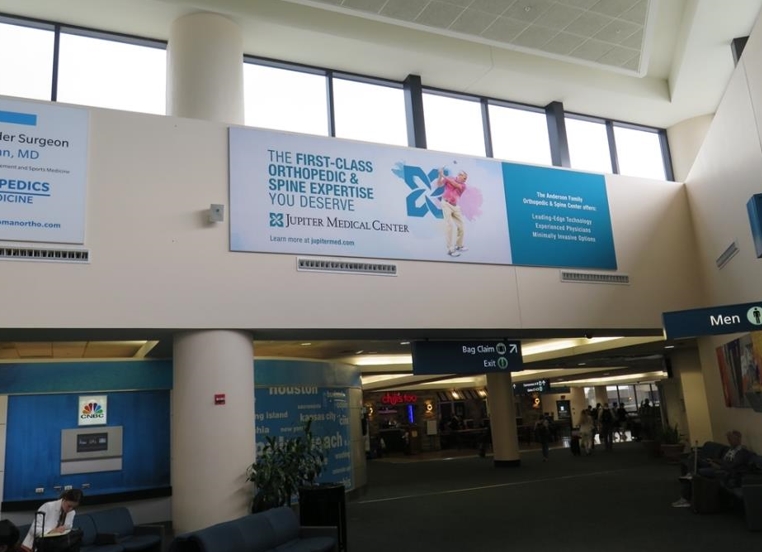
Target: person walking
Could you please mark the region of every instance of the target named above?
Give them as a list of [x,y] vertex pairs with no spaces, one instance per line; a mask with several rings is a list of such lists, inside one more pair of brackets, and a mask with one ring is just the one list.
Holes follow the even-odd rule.
[[593,436],[594,426],[592,418],[588,410],[582,410],[580,417],[579,423],[580,439],[586,455],[591,455],[593,448]]
[[534,429],[535,433],[535,437],[542,447],[543,462],[546,462],[549,458],[549,443],[551,436],[551,430],[550,421],[547,416],[542,416],[536,423]]

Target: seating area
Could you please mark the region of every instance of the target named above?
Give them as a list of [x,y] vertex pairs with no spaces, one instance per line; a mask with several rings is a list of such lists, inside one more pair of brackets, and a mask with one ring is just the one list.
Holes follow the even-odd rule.
[[280,507],[263,512],[249,515],[192,532],[178,535],[174,538],[169,547],[169,552],[266,552],[270,551],[287,552],[338,552],[338,527],[301,527],[296,513],[290,507]]
[[[742,505],[748,529],[752,531],[762,531],[762,456],[754,454],[745,468],[727,478],[714,480],[717,491],[722,494],[713,500],[717,503],[708,510],[715,511],[732,508],[734,500]],[[713,460],[720,461],[729,447],[725,444],[709,441],[697,449],[696,454],[699,460]],[[694,459],[693,453],[684,455],[681,465],[683,475],[692,470]],[[694,493],[696,488],[696,484],[694,480]],[[704,508],[693,508],[700,511]]]
[[[160,525],[135,525],[128,509],[124,507],[117,507],[108,509],[86,513],[77,513],[74,522],[74,527],[81,529],[83,533],[81,552],[161,552],[164,538],[164,527]],[[30,525],[19,526],[22,541],[28,532]]]

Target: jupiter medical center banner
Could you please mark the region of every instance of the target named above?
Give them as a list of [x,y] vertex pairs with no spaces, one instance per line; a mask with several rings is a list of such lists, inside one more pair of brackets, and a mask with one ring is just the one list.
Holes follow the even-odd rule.
[[88,110],[40,103],[0,99],[0,240],[84,244],[89,117]]
[[516,265],[616,269],[616,259],[604,176],[550,168],[528,166],[425,150],[373,144],[233,126],[229,129],[230,167],[230,250],[237,251]]

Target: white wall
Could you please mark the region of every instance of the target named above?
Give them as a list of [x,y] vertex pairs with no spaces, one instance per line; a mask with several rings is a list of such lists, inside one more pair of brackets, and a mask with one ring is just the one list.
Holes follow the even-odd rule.
[[[752,302],[762,300],[762,261],[756,258],[745,204],[753,194],[762,192],[762,149],[760,145],[760,129],[762,125],[762,29],[758,21],[712,123],[703,146],[686,181],[686,186],[694,222],[699,250],[699,261],[706,287],[705,296],[700,306]],[[737,428],[745,434],[745,443],[762,453],[762,415],[749,409],[729,408],[725,406],[715,348],[739,336],[719,336],[699,339],[699,350],[714,439],[723,441],[726,430]],[[735,239],[740,251],[723,269],[716,268],[715,259]]]
[[[620,272],[630,274],[632,286],[560,284],[558,269],[415,262],[398,262],[399,277],[296,273],[294,256],[228,252],[228,224],[206,223],[206,211],[211,203],[228,203],[227,130],[223,124],[97,109],[91,110],[91,143],[86,246],[93,252],[90,265],[17,262],[3,262],[3,280],[15,285],[0,287],[0,327],[31,328],[432,328],[659,328],[661,312],[694,306],[698,296],[694,246],[686,197],[682,184],[624,177],[606,177]],[[443,303],[437,286],[420,285],[435,278],[466,291]]]
[[699,152],[713,119],[713,113],[688,119],[668,128],[667,133],[675,181],[684,181],[687,177]]

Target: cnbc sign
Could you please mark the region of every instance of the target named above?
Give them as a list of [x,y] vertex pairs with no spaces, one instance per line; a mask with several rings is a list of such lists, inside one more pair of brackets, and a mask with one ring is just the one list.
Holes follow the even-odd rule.
[[107,396],[103,395],[96,396],[79,396],[78,421],[78,426],[101,425],[107,424]]

